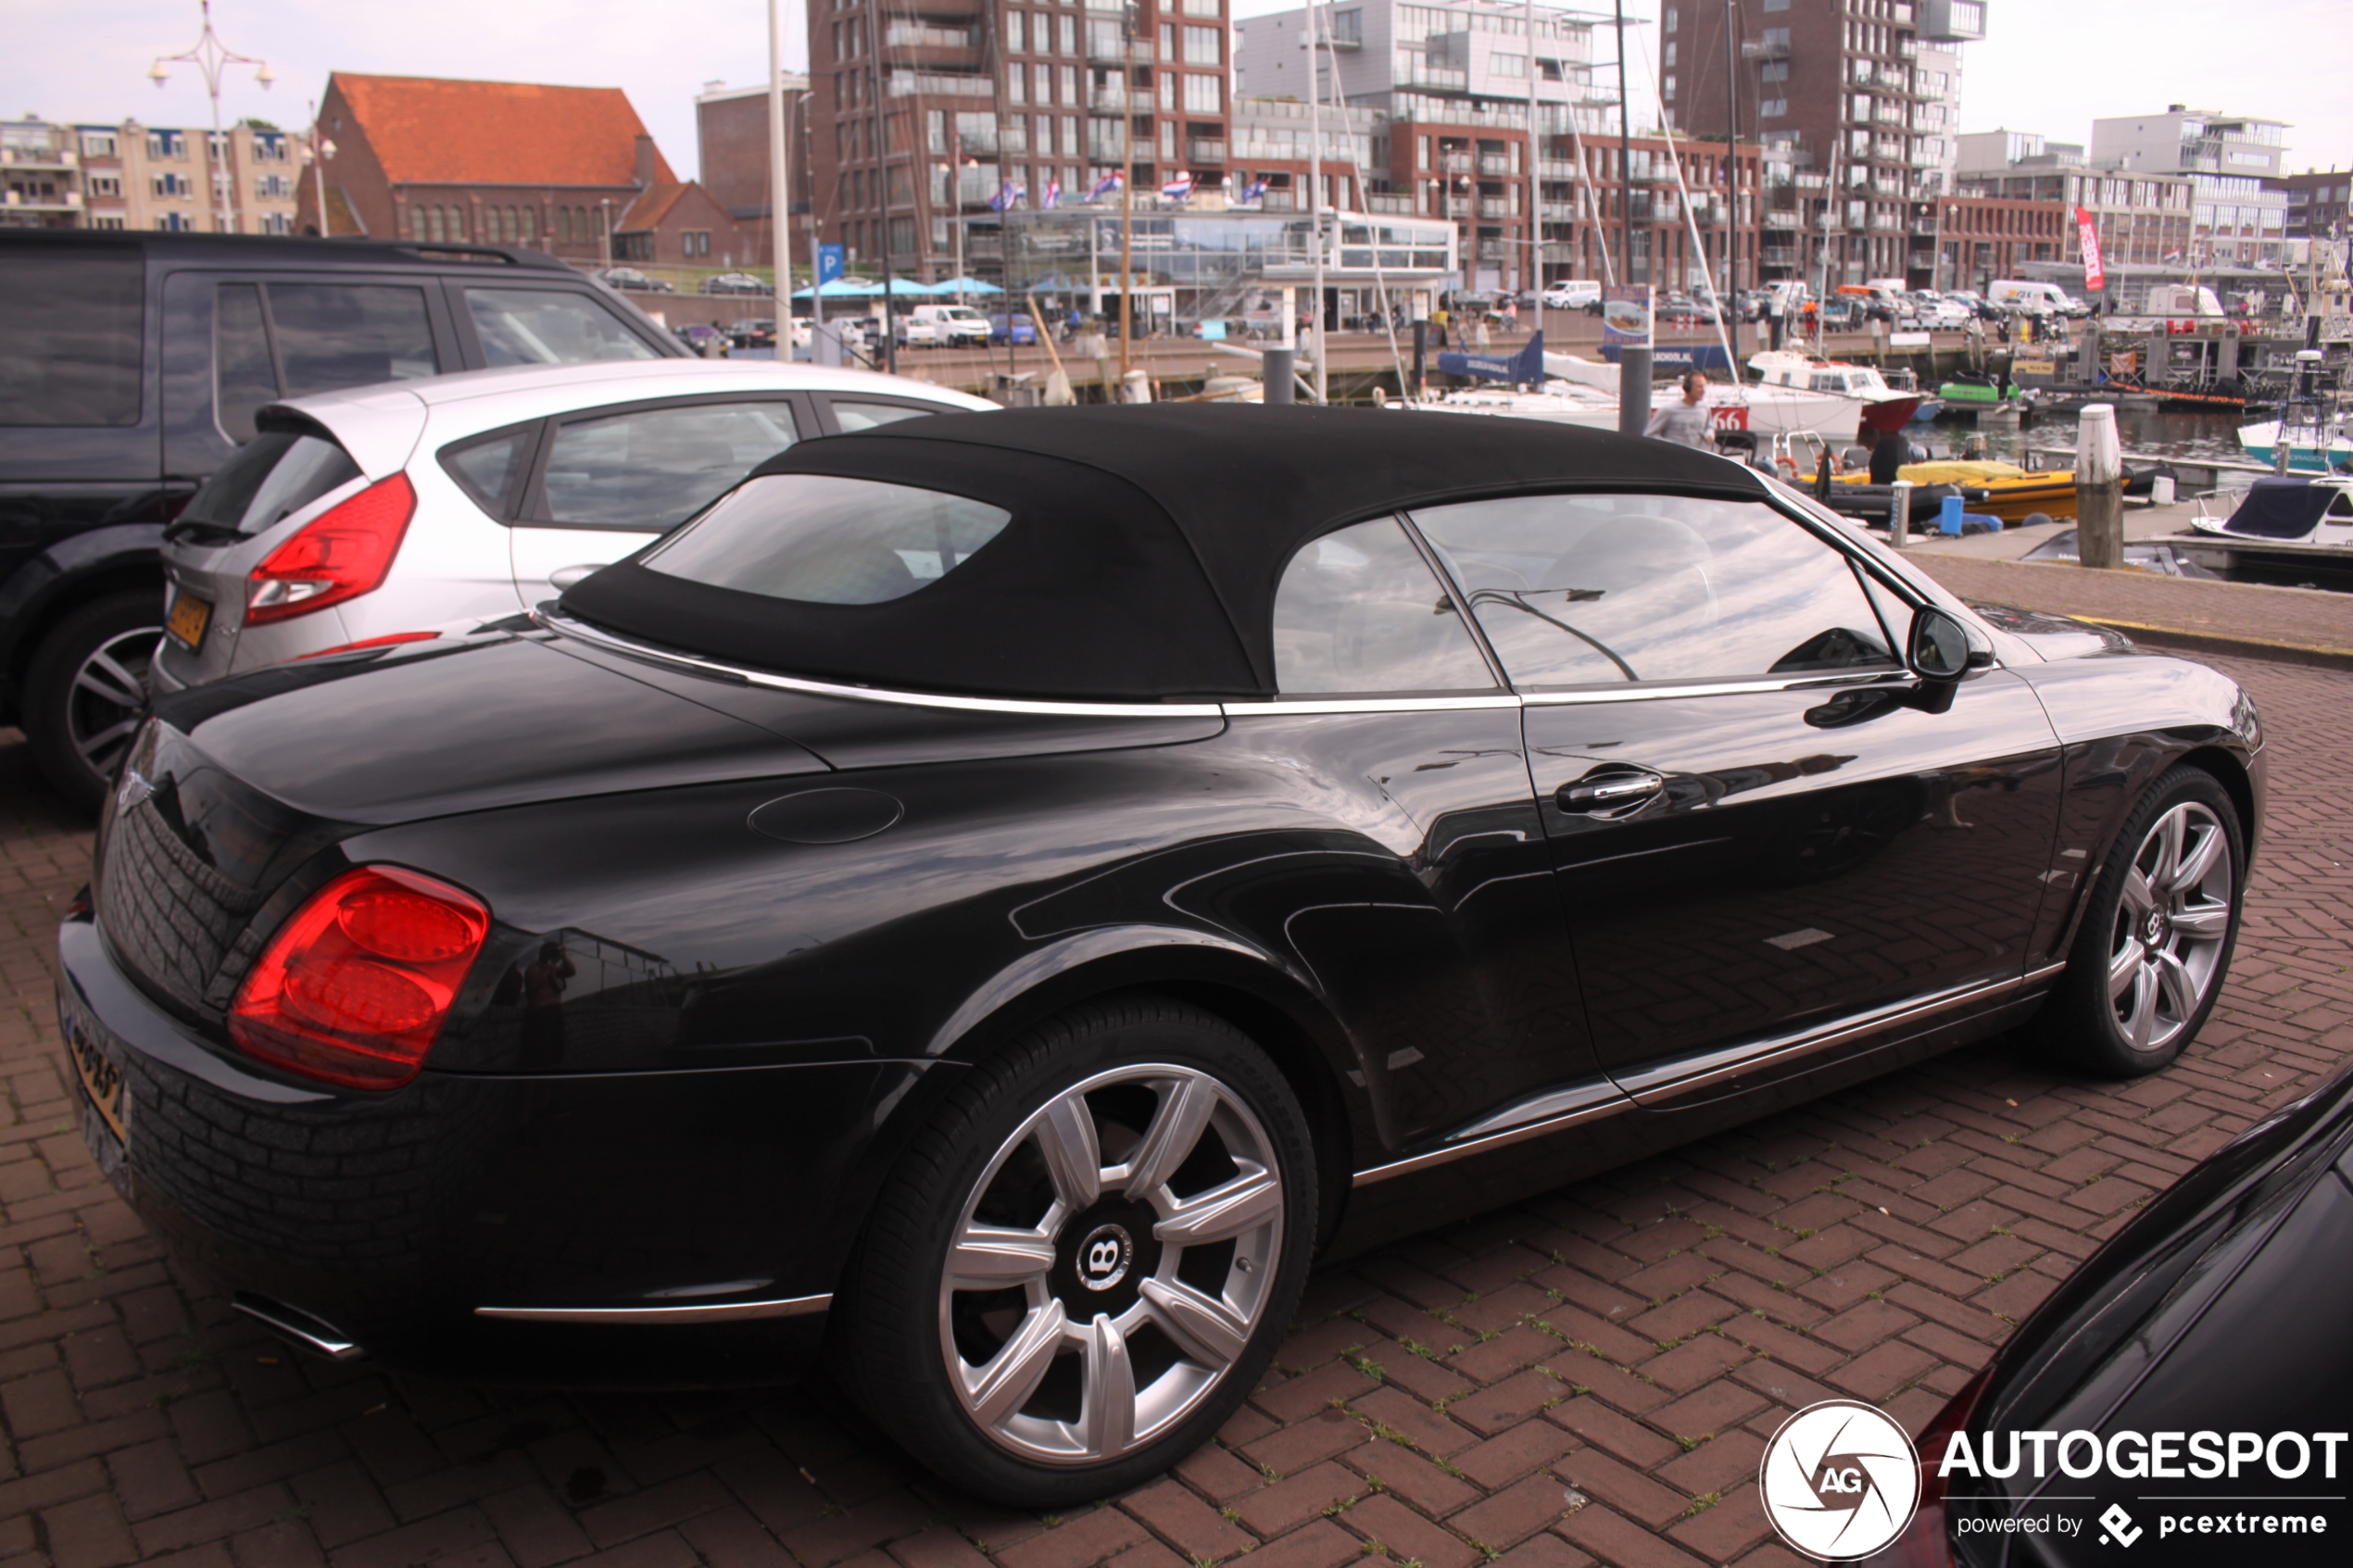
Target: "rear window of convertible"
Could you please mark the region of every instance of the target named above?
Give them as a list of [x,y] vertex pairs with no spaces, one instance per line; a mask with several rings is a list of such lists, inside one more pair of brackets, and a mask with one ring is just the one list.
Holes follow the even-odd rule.
[[872,605],[903,597],[946,576],[997,537],[1012,518],[1005,509],[948,493],[861,479],[799,473],[757,476],[720,499],[705,514],[640,558],[645,569],[692,582],[783,600],[837,605]]

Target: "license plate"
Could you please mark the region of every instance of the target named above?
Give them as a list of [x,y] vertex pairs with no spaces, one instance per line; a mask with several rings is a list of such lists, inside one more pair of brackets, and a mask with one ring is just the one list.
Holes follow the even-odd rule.
[[118,1149],[127,1149],[128,1137],[124,1085],[120,1071],[78,1027],[68,1032],[68,1047],[94,1118],[110,1133]]
[[198,650],[208,625],[211,605],[204,599],[182,591],[176,595],[168,617],[167,629],[171,636],[191,651]]

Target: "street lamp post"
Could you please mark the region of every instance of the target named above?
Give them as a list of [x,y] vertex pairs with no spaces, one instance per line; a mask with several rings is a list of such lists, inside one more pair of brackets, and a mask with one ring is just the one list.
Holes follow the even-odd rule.
[[324,190],[327,162],[335,156],[335,144],[322,134],[319,122],[315,100],[308,106],[311,122],[310,145],[306,152],[305,161],[311,165],[314,173],[320,237],[324,238],[331,235]]
[[[789,362],[792,358],[791,272],[789,236],[789,141],[783,88],[781,0],[768,0],[769,79],[768,89],[772,228],[776,359]],[[812,268],[812,291],[816,285]]]
[[235,53],[221,44],[211,23],[208,0],[200,0],[204,28],[196,44],[182,54],[157,57],[148,75],[159,90],[169,82],[168,63],[189,63],[197,66],[205,80],[211,107],[211,137],[207,145],[207,165],[215,200],[216,232],[233,232],[228,187],[233,181],[225,182],[212,161],[217,151],[225,163],[228,150],[221,132],[220,101],[222,70],[231,64],[257,66],[255,81],[266,91],[276,79],[265,61]]

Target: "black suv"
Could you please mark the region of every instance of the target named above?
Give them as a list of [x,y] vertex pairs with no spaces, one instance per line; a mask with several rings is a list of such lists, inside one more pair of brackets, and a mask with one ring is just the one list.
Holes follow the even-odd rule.
[[160,537],[188,496],[245,439],[263,403],[348,386],[492,367],[681,356],[691,352],[616,294],[547,255],[506,247],[246,237],[0,232],[0,721],[20,724],[46,777],[78,802],[100,797],[145,707],[145,667],[161,633]]

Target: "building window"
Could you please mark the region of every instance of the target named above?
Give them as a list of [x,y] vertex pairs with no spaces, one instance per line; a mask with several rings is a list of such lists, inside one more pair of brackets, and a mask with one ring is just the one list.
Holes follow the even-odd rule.
[[[1670,70],[1675,68],[1678,62],[1678,43],[1669,40],[1665,45],[1663,66]],[[1510,74],[1522,74],[1519,72],[1513,72]]]
[[1788,99],[1776,97],[1761,100],[1758,111],[1760,118],[1782,118],[1788,115]]
[[1194,114],[1217,114],[1222,112],[1222,76],[1189,73],[1184,80],[1184,107],[1187,112]]
[[1027,44],[1026,38],[1026,14],[1018,10],[1009,10],[1006,14],[1005,47],[1009,52],[1019,53],[1027,52]]
[[1665,8],[1663,29],[1666,33],[1673,33],[1678,31],[1679,15],[1677,6],[1670,6]]
[[1764,29],[1761,35],[1762,45],[1768,49],[1777,48],[1785,50],[1790,46],[1792,29],[1786,26]]
[[1763,0],[1762,10],[1768,13],[1784,12],[1790,8],[1791,0]]
[[85,176],[85,182],[89,195],[94,197],[119,199],[122,194],[120,176],[114,175],[92,175]]
[[83,157],[113,158],[118,156],[116,136],[112,133],[85,132],[81,134],[81,150]]
[[1222,0],[1183,0],[1182,11],[1189,16],[1214,18],[1220,16]]
[[[1189,65],[1214,67],[1222,65],[1222,30],[1213,27],[1187,26],[1184,30],[1184,62]],[[1348,13],[1353,18],[1358,13]]]
[[1674,103],[1676,96],[1676,78],[1672,73],[1662,77],[1662,98],[1668,103]]

